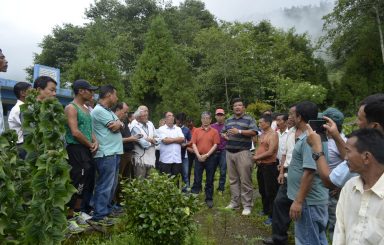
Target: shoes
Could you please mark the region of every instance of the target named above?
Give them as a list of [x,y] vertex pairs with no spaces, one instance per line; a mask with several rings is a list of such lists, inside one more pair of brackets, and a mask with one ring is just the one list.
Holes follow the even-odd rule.
[[244,208],[242,212],[243,217],[244,216],[247,216],[251,214],[251,209],[249,208]]
[[91,219],[86,222],[90,224],[91,225],[104,226],[108,227],[106,226],[112,226],[116,223],[115,222],[114,220],[107,217],[105,217],[99,220],[97,220]]
[[231,202],[229,205],[224,208],[227,209],[237,210],[240,208],[238,206],[234,206]]
[[268,226],[272,225],[272,218],[271,217],[267,217],[269,218],[263,222],[265,226],[266,225]]
[[273,241],[272,237],[268,237],[268,238],[263,239],[263,243],[266,244],[270,245],[274,245],[274,241]]
[[70,219],[72,220],[68,220],[68,228],[67,226],[68,233],[73,234],[78,234],[84,231],[84,228],[80,227],[76,222],[74,219]]
[[213,201],[211,200],[207,200],[206,203],[208,207],[208,208],[212,208],[213,206]]
[[88,226],[87,220],[88,220],[92,218],[93,217],[84,212],[78,212],[80,213],[75,213],[74,219],[78,225],[83,226]]

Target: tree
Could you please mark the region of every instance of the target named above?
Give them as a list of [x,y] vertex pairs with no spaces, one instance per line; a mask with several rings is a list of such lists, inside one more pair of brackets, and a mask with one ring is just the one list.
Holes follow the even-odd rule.
[[111,84],[116,87],[120,98],[125,97],[124,86],[122,82],[123,75],[119,67],[119,56],[118,47],[115,39],[109,35],[108,29],[103,22],[97,21],[89,26],[84,39],[78,50],[77,59],[71,66],[69,73],[72,82],[78,79],[85,79],[96,85],[102,85]]
[[383,41],[381,21],[383,19],[384,7],[383,1],[370,0],[366,1],[357,1],[345,0],[343,1],[338,1],[332,13],[324,17],[326,21],[324,27],[326,34],[322,40],[322,45],[329,45],[328,49],[334,59],[330,65],[330,67],[335,74],[332,88],[338,96],[333,96],[333,103],[340,108],[350,114],[354,113],[354,109],[363,98],[370,94],[383,91],[384,87],[383,80],[384,76]]
[[199,106],[195,92],[195,88],[188,65],[187,60],[178,53],[171,36],[170,32],[167,27],[162,16],[156,16],[153,20],[146,36],[144,46],[144,50],[138,60],[137,66],[132,76],[132,95],[134,102],[147,105],[154,114],[154,120],[159,119],[161,114],[167,110],[178,111],[183,111],[187,108],[189,114],[196,115],[199,110]]
[[[70,24],[63,24],[63,26],[58,26],[54,27],[51,35],[45,36],[39,46],[42,50],[41,54],[35,54],[34,59],[34,64],[39,64],[57,68],[60,69],[61,75],[61,79],[64,81],[68,80],[68,76],[67,71],[70,69],[71,65],[76,59],[77,50],[80,44],[83,40],[86,27],[81,27]],[[33,68],[32,66],[27,69],[31,81],[33,73]]]

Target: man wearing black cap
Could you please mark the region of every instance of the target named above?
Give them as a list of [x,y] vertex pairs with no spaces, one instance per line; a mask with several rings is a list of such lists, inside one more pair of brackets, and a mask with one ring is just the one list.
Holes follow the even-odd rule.
[[[92,118],[85,104],[87,102],[93,100],[94,91],[98,89],[98,87],[92,86],[85,80],[78,80],[73,83],[73,91],[75,95],[74,100],[66,106],[65,111],[67,119],[65,139],[67,144],[67,150],[69,159],[69,163],[72,167],[70,174],[73,184],[77,190],[69,203],[70,212],[80,208],[81,212],[79,218],[87,219],[91,218],[85,214],[90,211],[89,203],[94,185],[94,175],[95,169],[92,155],[98,150],[98,143],[92,129]],[[69,216],[73,215],[71,212]]]

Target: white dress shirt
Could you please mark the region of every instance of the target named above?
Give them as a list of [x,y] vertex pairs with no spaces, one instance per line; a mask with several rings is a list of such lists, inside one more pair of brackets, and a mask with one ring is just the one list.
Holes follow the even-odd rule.
[[366,245],[371,244],[380,245],[384,245],[384,173],[371,189],[365,190],[363,188],[363,182],[360,176],[354,177],[347,182],[341,192],[336,211],[336,222],[333,240],[333,245]]
[[25,103],[20,100],[17,100],[17,102],[10,112],[8,118],[9,129],[11,129],[15,130],[18,136],[17,144],[22,143],[23,143],[23,138],[22,125],[20,117],[20,106]]
[[282,157],[283,153],[285,153],[285,150],[287,141],[287,137],[289,130],[287,127],[285,131],[281,133],[280,130],[277,130],[278,135],[279,139],[278,151],[277,155],[277,159],[280,161]]
[[184,138],[184,134],[182,132],[181,128],[175,125],[173,125],[173,127],[166,126],[168,125],[163,125],[158,129],[159,135],[161,142],[160,147],[160,157],[159,161],[163,163],[170,163],[168,164],[176,163],[180,163],[182,162],[181,155],[181,143],[164,144],[162,141],[165,138],[177,138],[181,137]]

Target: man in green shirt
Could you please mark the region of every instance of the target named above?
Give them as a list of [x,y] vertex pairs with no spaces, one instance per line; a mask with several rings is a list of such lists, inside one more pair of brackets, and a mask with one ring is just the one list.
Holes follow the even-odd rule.
[[73,101],[65,107],[65,112],[67,119],[65,139],[67,145],[66,149],[68,154],[68,161],[72,168],[70,172],[72,183],[77,190],[77,192],[73,195],[69,204],[70,211],[69,216],[73,216],[73,211],[80,208],[82,212],[87,213],[91,212],[89,203],[93,191],[94,183],[94,173],[95,171],[93,158],[92,154],[94,154],[98,148],[98,143],[95,136],[92,132],[92,119],[88,109],[85,105],[86,102],[93,99],[94,91],[98,89],[98,87],[92,86],[86,80],[78,80],[73,83],[73,90],[75,97]]

